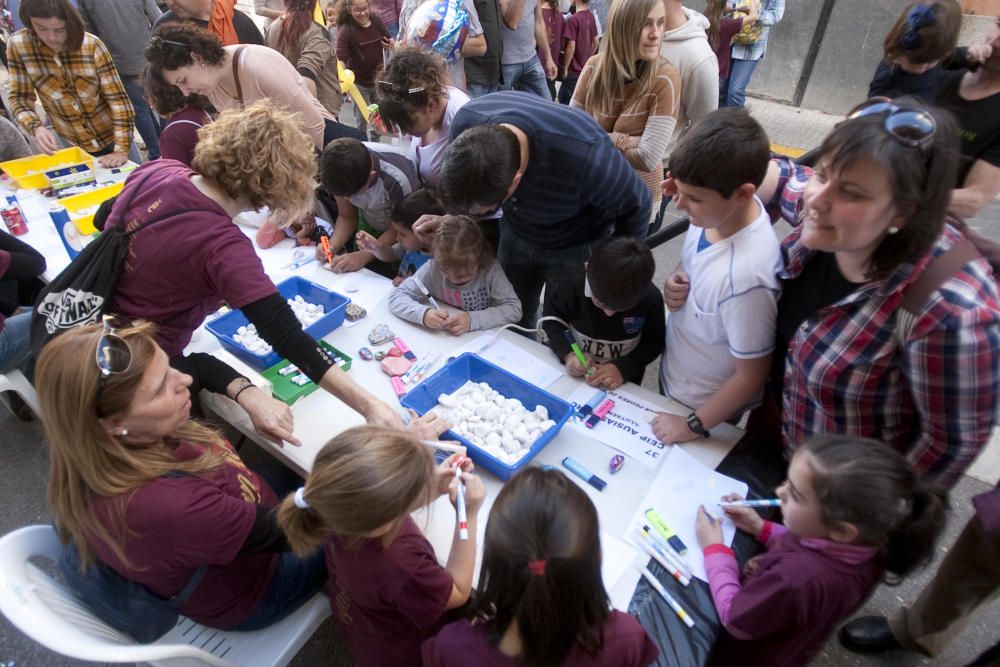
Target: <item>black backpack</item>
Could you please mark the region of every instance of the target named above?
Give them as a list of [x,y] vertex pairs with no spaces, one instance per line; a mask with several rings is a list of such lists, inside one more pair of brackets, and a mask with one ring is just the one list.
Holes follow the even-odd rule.
[[[71,542],[64,547],[58,563],[67,587],[94,615],[110,626],[130,636],[140,643],[152,643],[171,630],[178,623],[179,609],[191,596],[200,584],[208,569],[207,565],[199,566],[177,594],[168,599],[156,595],[144,586],[123,577],[100,561],[96,561],[85,571],[81,572],[79,552],[75,544]],[[189,477],[187,473],[176,471],[167,473],[162,477]]]

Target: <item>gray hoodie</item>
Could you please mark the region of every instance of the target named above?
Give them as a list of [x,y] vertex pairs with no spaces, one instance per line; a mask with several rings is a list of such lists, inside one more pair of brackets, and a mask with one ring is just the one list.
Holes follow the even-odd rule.
[[708,19],[696,11],[681,7],[688,20],[679,27],[665,32],[660,52],[679,72],[681,79],[680,109],[673,136],[668,145],[664,159],[665,166],[676,142],[687,128],[690,122],[696,121],[718,108],[719,88],[719,68],[717,58],[707,40]]

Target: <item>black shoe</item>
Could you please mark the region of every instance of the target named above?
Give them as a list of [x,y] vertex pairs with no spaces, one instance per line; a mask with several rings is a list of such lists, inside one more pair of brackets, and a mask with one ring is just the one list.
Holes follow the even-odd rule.
[[848,650],[859,653],[877,653],[902,647],[892,633],[886,618],[882,616],[865,616],[856,619],[842,626],[838,635],[840,643]]

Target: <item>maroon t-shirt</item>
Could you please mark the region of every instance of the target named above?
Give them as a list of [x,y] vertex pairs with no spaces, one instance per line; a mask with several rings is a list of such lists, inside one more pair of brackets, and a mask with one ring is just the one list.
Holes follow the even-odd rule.
[[189,180],[196,173],[178,161],[160,159],[139,167],[128,179],[114,206],[107,222],[108,226],[124,224],[128,230],[165,213],[172,213],[171,217],[155,223],[133,235],[116,294],[108,310],[130,319],[142,318],[160,324],[156,334],[157,341],[171,358],[186,348],[193,332],[205,318],[225,303],[234,308],[240,308],[277,292],[276,288],[265,272],[250,239],[243,234],[220,205],[200,192]]
[[374,86],[374,75],[378,67],[383,64],[384,57],[383,53],[382,40],[388,34],[373,15],[369,27],[362,28],[350,20],[338,27],[336,45],[336,56],[344,63],[346,68],[350,69],[354,72],[358,85],[370,88]]
[[437,561],[433,548],[410,517],[388,548],[383,548],[381,539],[364,540],[358,543],[331,535],[325,546],[331,606],[342,636],[350,647],[357,667],[403,667],[420,665],[420,645],[441,626],[453,586],[453,578]]
[[[484,625],[473,625],[467,620],[447,625],[437,636],[425,642],[421,648],[424,667],[465,667],[471,665],[478,667],[519,667],[520,663],[517,659],[506,656],[491,644]],[[660,651],[634,617],[613,609],[603,628],[603,649],[596,655],[591,655],[578,646],[572,649],[564,664],[571,667],[597,667],[602,666],[629,667],[644,667],[655,662]]]
[[162,129],[159,142],[162,158],[176,160],[190,167],[194,156],[194,152],[198,141],[197,131],[212,120],[204,110],[196,107],[186,107],[173,115]]
[[715,51],[718,60],[719,68],[719,77],[723,79],[728,77],[730,68],[731,58],[731,45],[733,37],[742,30],[743,18],[721,18],[720,23],[719,46]]
[[565,24],[564,39],[575,41],[575,49],[573,57],[569,64],[568,72],[569,78],[578,78],[584,66],[593,54],[593,45],[594,39],[597,35],[597,25],[593,13],[585,9],[579,9],[576,13],[572,14]]
[[542,9],[543,17],[549,42],[547,45],[537,44],[536,48],[540,62],[544,63],[545,59],[543,49],[548,49],[552,58],[555,63],[559,64],[561,60],[560,52],[562,51],[565,24],[565,20],[562,13],[557,10],[547,6]]
[[[195,477],[158,478],[145,483],[130,493],[112,497],[95,497],[92,509],[98,521],[118,539],[129,562],[123,563],[106,544],[95,539],[90,542],[99,559],[124,577],[141,584],[160,596],[168,598],[178,593],[198,566],[209,565],[205,577],[181,611],[185,616],[210,627],[224,629],[235,627],[247,619],[262,601],[277,564],[278,554],[238,555],[254,523],[257,505],[273,508],[278,502],[272,489],[245,465],[227,442],[222,466]],[[174,444],[174,455],[179,460],[193,460],[203,451],[201,447],[185,443]],[[124,523],[119,518],[123,501],[125,505]]]

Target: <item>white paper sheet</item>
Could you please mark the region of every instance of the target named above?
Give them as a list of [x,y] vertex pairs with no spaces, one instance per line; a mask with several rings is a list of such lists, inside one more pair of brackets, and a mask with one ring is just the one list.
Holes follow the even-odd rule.
[[[606,418],[589,430],[582,421],[568,423],[569,427],[616,450],[649,467],[657,467],[667,450],[666,446],[659,442],[653,434],[649,422],[662,409],[628,391],[627,384],[617,390],[608,392],[608,397],[616,402]],[[588,403],[598,390],[582,383],[568,398],[577,408]]]
[[627,612],[629,603],[634,593],[635,586],[619,585],[624,576],[634,571],[630,566],[639,553],[632,546],[602,530],[600,536],[602,551],[602,557],[601,568],[604,585],[614,608]]
[[[502,337],[495,337],[495,332],[485,332],[464,345],[455,352],[454,357],[466,352],[476,353],[481,357],[523,380],[541,388],[545,388],[563,376],[562,370],[554,367],[541,359]],[[488,347],[482,349],[488,343]]]
[[703,504],[710,513],[723,519],[723,533],[724,543],[731,546],[736,530],[735,524],[725,517],[717,504],[724,495],[735,493],[745,496],[748,490],[747,484],[716,472],[704,466],[678,446],[672,446],[632,522],[630,531],[649,523],[645,516],[646,509],[653,508],[688,548],[684,557],[694,575],[707,582],[702,553],[696,538],[695,523],[699,506]]

